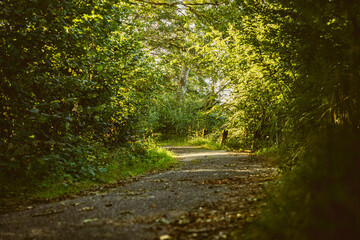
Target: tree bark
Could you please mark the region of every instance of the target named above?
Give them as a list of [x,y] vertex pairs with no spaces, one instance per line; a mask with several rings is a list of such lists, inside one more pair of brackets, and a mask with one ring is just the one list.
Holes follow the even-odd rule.
[[191,68],[185,65],[182,68],[179,78],[178,85],[178,98],[181,99],[182,99],[185,94],[187,90],[187,80],[190,69]]

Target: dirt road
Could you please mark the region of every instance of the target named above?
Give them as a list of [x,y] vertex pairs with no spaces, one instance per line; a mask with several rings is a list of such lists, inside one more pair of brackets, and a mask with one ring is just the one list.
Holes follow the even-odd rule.
[[241,231],[257,214],[262,203],[263,193],[263,188],[276,172],[276,169],[264,167],[259,160],[254,159],[243,153],[207,150],[195,147],[167,147],[177,154],[181,163],[179,167],[169,171],[137,178],[121,186],[102,192],[95,192],[91,195],[64,201],[31,206],[24,210],[4,214],[0,216],[0,240],[25,239],[74,239],[78,240],[107,239],[125,240],[154,239],[231,239],[235,231]]

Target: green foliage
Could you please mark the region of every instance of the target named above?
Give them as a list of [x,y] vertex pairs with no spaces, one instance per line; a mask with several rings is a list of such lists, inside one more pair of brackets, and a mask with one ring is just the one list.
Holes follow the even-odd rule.
[[162,146],[170,145],[171,146],[196,146],[204,148],[213,150],[217,150],[224,149],[224,146],[221,146],[221,144],[219,144],[219,138],[216,139],[211,137],[198,137],[194,136],[194,137],[183,138],[171,139],[167,139],[162,141],[158,141],[158,143]]
[[169,93],[170,94],[165,94],[159,97],[156,102],[153,106],[150,111],[148,123],[151,130],[155,133],[162,133],[161,138],[168,138],[172,136],[180,137],[184,137],[190,134],[192,130],[197,128],[197,124],[199,120],[199,114],[196,109],[201,106],[201,102],[198,101],[197,103],[187,98],[180,102],[177,97],[173,94]]
[[200,146],[204,148],[214,150],[218,150],[222,149],[222,147],[218,142],[213,140],[209,138],[199,137],[193,137],[186,141],[186,144],[196,146]]
[[107,172],[99,177],[104,181],[109,182],[122,178],[137,175],[154,170],[161,169],[166,169],[173,165],[175,162],[173,153],[170,152],[165,149],[158,146],[152,142],[137,142],[137,143],[129,145],[119,149],[113,153],[107,158],[108,164]]
[[359,166],[359,152],[360,134],[357,129],[352,131],[339,127],[328,129],[326,133],[313,139],[313,147],[299,159],[301,163],[293,172],[289,172],[282,177],[278,183],[278,188],[270,193],[271,199],[264,211],[261,221],[257,223],[249,235],[249,239],[339,239],[346,233],[347,238],[357,239],[360,235],[358,230],[360,226],[357,220],[360,213],[358,206],[360,198],[360,193],[356,188],[356,183],[360,181],[358,172]]
[[215,40],[221,44],[212,44],[212,48],[221,49],[228,53],[221,61],[228,59],[229,73],[233,78],[234,88],[233,96],[228,106],[230,131],[243,142],[254,149],[275,147],[282,160],[278,163],[286,175],[279,186],[279,192],[272,196],[272,201],[260,228],[253,231],[257,234],[251,239],[339,239],[344,232],[358,236],[356,219],[360,216],[353,202],[359,201],[359,194],[352,190],[350,182],[358,180],[353,169],[357,167],[357,150],[353,146],[358,144],[360,88],[359,66],[354,59],[359,59],[359,21],[358,14],[359,4],[354,4],[344,1],[318,1],[313,3],[308,1],[282,1],[257,3],[249,1],[247,5],[242,5],[246,10],[246,15],[241,15],[242,24],[230,26],[227,35]]
[[137,125],[147,112],[147,104],[162,77],[158,74],[153,58],[149,57],[140,41],[141,29],[134,31],[134,25],[126,23],[131,14],[130,9],[116,1],[107,0],[93,1],[19,1],[0,1],[0,29],[1,35],[0,54],[0,95],[1,101],[0,110],[0,172],[4,182],[14,182],[25,185],[66,175],[70,179],[75,181],[86,176],[94,177],[102,168],[93,162],[103,149],[107,150],[134,140],[139,136],[141,129]]
[[224,122],[220,113],[216,110],[206,112],[202,110],[205,104],[206,104],[201,94],[196,93],[189,93],[180,101],[172,91],[168,93],[164,93],[154,101],[150,110],[149,116],[145,124],[148,130],[148,134],[155,133],[160,133],[160,140],[175,138],[185,138],[196,134],[196,132],[201,132],[204,128],[208,128],[210,130],[215,129]]
[[[3,186],[4,193],[3,197],[5,200],[15,196],[21,199],[20,192],[23,197],[42,198],[46,199],[63,196],[65,194],[80,192],[99,184],[108,183],[116,183],[118,180],[146,173],[151,171],[170,168],[177,162],[174,158],[174,154],[150,141],[138,141],[133,143],[128,143],[121,147],[116,149],[110,150],[98,145],[95,151],[95,145],[85,151],[82,149],[78,152],[83,154],[84,158],[76,158],[66,163],[54,161],[58,166],[59,171],[52,179],[34,180],[30,183],[31,188],[23,183],[16,181],[10,184]],[[0,174],[0,179],[3,183],[8,177]]]
[[[205,12],[203,6],[196,8],[211,20],[215,16],[220,19],[226,19],[226,24],[212,22],[212,31],[205,31],[196,39],[194,48],[202,54],[198,63],[211,71],[216,69],[225,74],[220,76],[229,81],[230,96],[223,106],[228,119],[225,127],[229,129],[229,143],[232,147],[249,148],[254,150],[273,149],[273,154],[281,159],[278,164],[287,174],[280,188],[280,194],[275,196],[271,212],[264,221],[262,238],[267,239],[301,239],[324,238],[337,239],[341,237],[340,232],[348,232],[354,235],[359,212],[353,213],[344,207],[349,203],[349,208],[354,211],[353,202],[358,201],[358,194],[351,196],[345,177],[353,178],[357,160],[352,154],[356,152],[354,148],[347,148],[339,143],[333,142],[329,138],[341,138],[351,146],[356,142],[351,141],[358,132],[360,125],[360,87],[359,62],[360,56],[359,3],[355,1],[336,0],[332,1],[303,1],[299,0],[287,1],[223,1],[219,12],[213,11],[212,7],[206,6],[210,11]],[[337,222],[336,215],[346,223],[349,227]],[[316,196],[316,187],[320,187],[321,192]],[[347,163],[339,167],[345,156]],[[328,182],[334,189],[324,188]],[[311,228],[316,231],[313,236],[309,235]],[[340,206],[340,211],[331,210]],[[342,186],[345,192],[339,193]],[[306,201],[309,191],[311,196]],[[329,232],[323,231],[328,226]],[[323,224],[323,228],[315,223]]]
[[[353,203],[358,201],[358,192],[350,187],[348,180],[357,181],[354,171],[358,169],[356,152],[360,123],[360,23],[359,14],[360,4],[356,1],[334,0],[305,1],[301,0],[253,1],[189,1],[165,0],[160,2],[100,0],[96,1],[26,0],[0,1],[0,180],[26,190],[57,181],[64,187],[77,181],[105,181],[140,173],[156,167],[165,168],[171,161],[167,154],[153,146],[139,142],[143,135],[158,136],[160,140],[198,135],[205,127],[216,140],[224,127],[230,131],[226,146],[231,149],[250,149],[275,156],[277,164],[286,174],[268,210],[270,217],[264,219],[261,225],[264,233],[257,236],[261,238],[305,239],[337,236],[342,228],[352,233],[358,213]],[[220,147],[208,139],[197,138],[188,142],[215,148]],[[11,195],[12,185],[1,184],[0,195]],[[308,235],[312,228],[317,231],[313,237]],[[337,214],[343,219],[343,223],[336,222]],[[330,227],[326,233],[319,224]],[[331,212],[335,207],[342,210]]]

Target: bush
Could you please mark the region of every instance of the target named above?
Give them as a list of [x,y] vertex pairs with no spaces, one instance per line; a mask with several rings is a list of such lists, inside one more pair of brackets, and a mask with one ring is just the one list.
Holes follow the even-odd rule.
[[153,105],[150,110],[149,118],[147,120],[144,124],[148,130],[148,136],[155,133],[158,137],[158,140],[162,140],[184,138],[195,135],[196,132],[200,132],[205,128],[211,130],[222,123],[223,120],[215,113],[205,113],[202,109],[204,103],[200,96],[197,96],[193,94],[188,94],[183,99],[179,100],[173,92],[169,92],[160,96]]
[[[158,146],[154,143],[150,141],[138,141],[134,142],[129,142],[123,146],[116,149],[107,148],[97,143],[91,145],[68,149],[63,155],[57,154],[47,156],[48,159],[40,159],[37,163],[45,161],[45,164],[36,170],[36,175],[31,173],[21,178],[16,178],[16,175],[10,176],[3,171],[0,172],[0,181],[8,184],[0,184],[1,199],[5,201],[6,199],[17,198],[17,200],[23,200],[19,197],[33,196],[43,198],[49,198],[61,196],[69,192],[75,192],[87,187],[101,183],[115,183],[120,179],[146,173],[147,172],[159,169],[166,169],[172,166],[176,162],[172,153]],[[71,157],[68,161],[64,156]]]
[[199,137],[193,137],[186,141],[189,145],[200,146],[201,146],[208,149],[217,150],[222,149],[222,147],[218,142],[213,140],[209,138]]
[[262,218],[252,230],[249,239],[340,239],[345,236],[349,239],[359,239],[360,235],[360,211],[358,203],[360,202],[360,192],[357,185],[360,181],[360,176],[358,172],[360,168],[360,134],[358,129],[351,131],[341,128],[327,130],[329,133],[312,138],[313,147],[300,157],[298,166],[292,171],[285,174],[278,183],[278,190],[270,194],[270,200]]

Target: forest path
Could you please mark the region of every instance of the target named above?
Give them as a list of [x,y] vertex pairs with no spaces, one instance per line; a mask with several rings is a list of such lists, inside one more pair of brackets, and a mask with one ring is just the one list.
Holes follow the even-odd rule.
[[69,200],[33,206],[28,209],[4,214],[0,216],[0,240],[23,239],[100,239],[133,240],[146,239],[222,239],[231,238],[230,234],[233,230],[245,228],[252,217],[256,217],[262,203],[263,193],[263,187],[276,173],[276,169],[266,167],[258,160],[251,157],[247,154],[222,151],[215,151],[194,147],[173,147],[166,147],[175,152],[181,163],[178,168],[153,175],[144,176],[117,187],[104,192]]

